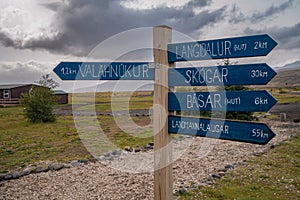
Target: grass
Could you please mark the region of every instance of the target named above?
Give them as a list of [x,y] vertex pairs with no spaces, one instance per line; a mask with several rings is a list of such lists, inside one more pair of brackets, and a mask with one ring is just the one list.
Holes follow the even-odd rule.
[[61,161],[72,160],[78,158],[87,158],[91,157],[82,144],[74,126],[73,119],[70,117],[59,117],[56,123],[34,124],[27,122],[22,113],[22,108],[18,107],[13,108],[1,108],[0,113],[0,173],[4,173],[14,168],[46,160],[54,160]]
[[230,200],[232,199],[241,200],[258,200],[262,199],[266,200],[283,199],[300,199],[300,132],[292,142],[288,142],[278,147],[259,157],[254,158],[246,163],[246,165],[240,166],[235,170],[231,172],[221,179],[216,181],[211,187],[200,187],[198,190],[186,193],[185,195],[180,197],[181,200],[186,199]]
[[[83,144],[81,138],[78,134],[74,123],[73,116],[58,116],[56,123],[43,123],[35,124],[27,122],[23,115],[23,109],[20,107],[9,107],[7,108],[0,108],[0,173],[5,173],[20,167],[46,160],[51,161],[60,161],[64,162],[76,159],[84,159],[92,157]],[[98,121],[103,129],[106,136],[116,147],[123,148],[126,146],[136,147],[140,147],[149,142],[153,141],[152,131],[140,129],[141,130],[133,130],[133,134],[127,134],[118,127],[114,120],[113,116],[97,116]],[[132,97],[130,103],[130,109],[149,109],[151,96],[146,96],[139,97]],[[150,121],[150,117],[132,117],[133,121],[142,126],[147,125]],[[102,104],[96,104],[97,111],[110,111],[110,102]],[[97,133],[91,129],[88,137],[96,137]],[[118,109],[123,108],[124,102],[120,102]],[[123,99],[125,95],[120,95],[120,99]],[[96,148],[102,148],[98,143]],[[98,100],[104,100],[97,96]],[[91,128],[95,124],[90,124]],[[61,105],[57,107],[64,108]],[[82,109],[88,109],[84,107]]]
[[274,97],[278,100],[278,103],[283,104],[291,103],[300,102],[300,95],[291,93],[295,91],[295,88],[283,88],[285,89],[279,88],[271,88],[273,89],[269,89],[269,90]]

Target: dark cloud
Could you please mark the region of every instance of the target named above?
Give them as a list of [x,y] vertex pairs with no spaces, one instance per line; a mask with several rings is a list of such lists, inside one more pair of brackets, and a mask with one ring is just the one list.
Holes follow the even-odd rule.
[[275,6],[273,5],[263,12],[258,12],[254,13],[251,17],[251,21],[259,22],[260,21],[266,18],[280,13],[284,11],[292,6],[294,0],[288,0],[288,1],[283,3],[278,6]]
[[[150,27],[163,24],[170,26],[174,29],[187,34],[193,35],[200,29],[206,26],[214,24],[223,18],[227,7],[223,7],[212,11],[205,10],[203,7],[210,5],[211,0],[193,0],[179,8],[170,7],[164,6],[151,9],[141,10],[130,9],[125,7],[120,4],[121,0],[70,0],[63,3],[56,3],[44,4],[44,6],[56,12],[56,16],[51,30],[57,29],[58,33],[53,33],[51,37],[41,37],[17,42],[11,39],[9,34],[5,33],[0,30],[0,40],[3,45],[7,46],[11,46],[18,49],[43,49],[58,53],[71,54],[79,56],[84,56],[100,42],[113,35],[129,29],[141,27]],[[203,9],[200,13],[195,14],[193,10],[198,7]]]
[[253,34],[266,33],[268,34],[278,42],[278,46],[277,48],[292,50],[293,49],[299,49],[300,47],[300,20],[298,23],[292,26],[288,27],[279,27],[281,28],[275,27],[269,28],[256,30],[248,28],[244,30],[245,34]]
[[289,0],[277,6],[272,5],[264,11],[260,12],[256,11],[256,12],[249,16],[247,16],[243,13],[240,10],[235,3],[231,10],[232,15],[229,21],[232,23],[237,23],[245,21],[249,21],[253,23],[256,23],[261,21],[272,16],[277,15],[283,12],[289,8],[292,7],[294,0]]

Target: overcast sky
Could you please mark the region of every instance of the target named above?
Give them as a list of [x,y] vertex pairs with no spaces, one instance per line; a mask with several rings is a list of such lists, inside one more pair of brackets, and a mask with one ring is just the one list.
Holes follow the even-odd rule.
[[[121,32],[137,28],[148,27],[165,24],[182,33],[187,35],[196,40],[204,40],[257,34],[264,33],[268,34],[280,44],[266,57],[251,61],[267,62],[271,67],[277,67],[300,60],[300,0],[253,0],[249,1],[241,0],[148,0],[45,0],[0,0],[0,84],[9,83],[31,83],[36,80],[44,73],[49,73],[61,61],[76,61],[85,60],[92,50],[103,41]],[[151,42],[151,34],[144,33],[133,37],[140,37]],[[109,45],[107,52],[114,51],[114,45]],[[109,59],[104,56],[94,59]],[[127,41],[119,41],[125,45]]]

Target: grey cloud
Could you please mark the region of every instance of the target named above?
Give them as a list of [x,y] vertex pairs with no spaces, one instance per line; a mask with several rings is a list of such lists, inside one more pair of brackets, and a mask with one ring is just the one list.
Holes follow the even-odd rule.
[[85,56],[88,52],[94,48],[96,44],[113,35],[129,29],[141,27],[149,27],[164,24],[168,25],[177,30],[187,34],[193,35],[200,29],[206,26],[212,25],[222,19],[225,14],[226,6],[212,11],[204,10],[196,14],[192,11],[196,7],[204,7],[210,5],[211,0],[193,0],[180,8],[172,8],[164,6],[147,10],[137,10],[126,8],[120,5],[121,0],[105,0],[101,1],[95,0],[72,0],[64,3],[44,4],[48,8],[57,12],[51,28],[59,30],[59,34],[52,34],[55,36],[36,38],[29,40],[16,42],[11,39],[9,35],[0,31],[0,42],[6,46],[11,46],[18,49],[44,49],[52,52],[77,55],[78,56]]
[[277,15],[283,12],[289,8],[292,7],[294,0],[289,0],[277,6],[272,5],[264,11],[260,12],[257,12],[257,11],[251,15],[248,16],[241,12],[239,8],[238,8],[236,4],[233,5],[231,12],[232,14],[229,20],[229,22],[234,23],[238,23],[246,21],[251,21],[249,22],[255,23],[260,22],[260,21],[272,16]]
[[245,34],[251,34],[266,33],[268,34],[278,42],[278,48],[291,50],[292,49],[299,49],[300,47],[300,20],[299,22],[292,26],[288,27],[280,27],[282,28],[275,27],[264,29],[263,29],[256,30],[248,28],[244,30]]
[[273,5],[266,10],[267,11],[261,12],[257,12],[252,15],[251,18],[252,21],[256,21],[257,22],[264,19],[268,17],[279,13],[284,11],[292,6],[294,0],[288,0],[288,1],[283,3],[278,6],[275,6]]
[[43,73],[44,74],[49,73],[49,70],[46,70],[48,66],[47,64],[44,64],[33,61],[29,61],[31,62],[23,63],[18,62],[14,63],[1,63],[0,66],[1,73],[0,74],[0,83],[3,84],[25,83],[32,83],[35,81],[39,80],[39,79]]

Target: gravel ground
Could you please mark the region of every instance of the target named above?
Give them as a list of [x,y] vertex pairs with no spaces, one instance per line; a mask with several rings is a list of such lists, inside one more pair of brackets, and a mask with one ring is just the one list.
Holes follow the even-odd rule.
[[[28,199],[32,200],[39,199],[120,199],[153,199],[153,184],[154,180],[153,173],[130,173],[120,171],[107,166],[121,167],[122,165],[123,170],[132,171],[146,170],[152,163],[143,162],[143,157],[152,156],[151,152],[140,152],[124,155],[114,160],[102,162],[91,162],[82,166],[36,174],[30,174],[19,179],[0,182],[0,199]],[[270,146],[290,139],[293,134],[299,130],[300,125],[292,123],[282,123],[273,121],[268,123],[271,128],[277,135],[268,144],[264,146],[235,142],[210,139],[196,138],[189,138],[174,142],[174,149],[184,149],[192,142],[183,155],[173,164],[174,192],[181,188],[189,188],[201,184],[206,181],[209,176],[229,164],[235,166],[242,164],[248,157],[266,151]]]

